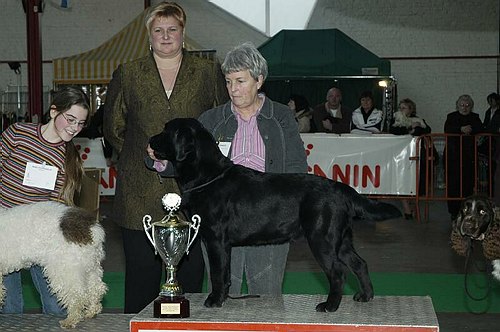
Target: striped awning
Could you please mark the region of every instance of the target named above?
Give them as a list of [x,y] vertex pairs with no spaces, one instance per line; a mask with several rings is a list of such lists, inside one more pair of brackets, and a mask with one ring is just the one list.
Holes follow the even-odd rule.
[[[144,17],[146,10],[131,22],[122,30],[110,39],[98,47],[89,51],[79,54],[53,60],[54,76],[54,84],[103,84],[107,83],[111,80],[112,74],[118,65],[146,55],[149,50],[149,44],[147,31],[144,25]],[[189,50],[201,49],[196,43],[187,37],[185,37],[185,48]]]

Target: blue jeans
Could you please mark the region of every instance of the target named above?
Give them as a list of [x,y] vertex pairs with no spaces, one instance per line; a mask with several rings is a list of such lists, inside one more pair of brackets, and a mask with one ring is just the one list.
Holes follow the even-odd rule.
[[[58,316],[65,316],[67,311],[58,304],[57,299],[51,292],[46,279],[43,274],[41,267],[37,265],[35,265],[30,268],[30,272],[32,277],[33,283],[39,293],[42,304],[42,313]],[[3,280],[6,291],[4,304],[0,311],[1,313],[8,314],[22,314],[24,305],[22,289],[21,272],[15,272],[8,275],[4,276]]]
[[[282,286],[289,247],[289,243],[285,243],[278,245],[271,245],[240,247],[233,247],[231,253],[231,285],[228,293],[234,295],[241,294],[241,289],[244,273],[246,279],[248,290],[248,294],[263,294],[282,295]],[[208,273],[208,292],[211,292],[210,268],[204,243],[202,247],[205,261],[205,266]]]

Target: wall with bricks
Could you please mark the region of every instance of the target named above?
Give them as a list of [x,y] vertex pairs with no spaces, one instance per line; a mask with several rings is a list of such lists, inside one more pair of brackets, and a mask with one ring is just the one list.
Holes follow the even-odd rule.
[[[499,70],[499,2],[495,0],[442,0],[438,1],[418,0],[318,0],[308,23],[309,29],[328,28],[338,28],[377,55],[391,60],[393,76],[397,79],[399,98],[411,97],[417,104],[417,110],[427,121],[435,132],[441,132],[446,114],[454,109],[455,101],[460,94],[469,93],[476,102],[475,110],[482,117],[487,106],[485,98],[491,92],[498,90]],[[95,48],[117,33],[144,10],[144,0],[72,0],[70,9],[60,9],[58,0],[45,0],[44,12],[39,15],[44,61],[49,62],[53,59],[76,54]],[[220,58],[233,45],[250,39],[258,46],[267,39],[262,33],[216,7],[201,0],[178,0],[188,13],[187,34],[204,47],[216,49]],[[23,61],[27,60],[26,39],[26,21],[21,0],[0,0],[0,61]],[[0,93],[10,85],[17,85],[18,77],[6,63],[0,63]],[[52,64],[43,63],[43,85],[48,88],[52,87]],[[27,64],[21,63],[21,85],[27,85]]]
[[392,74],[397,81],[399,99],[409,97],[417,103],[417,111],[429,124],[434,132],[442,132],[446,114],[454,110],[456,100],[460,94],[470,94],[475,102],[475,112],[479,113],[482,120],[487,106],[486,97],[490,92],[498,91],[499,67],[499,10],[500,2],[496,0],[443,0],[439,1],[375,0],[362,0],[340,1],[318,0],[308,24],[308,29],[338,28],[377,55],[391,60]]

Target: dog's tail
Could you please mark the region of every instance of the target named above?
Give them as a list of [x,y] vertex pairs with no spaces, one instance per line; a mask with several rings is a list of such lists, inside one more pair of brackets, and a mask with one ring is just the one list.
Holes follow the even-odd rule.
[[395,206],[391,204],[371,199],[358,194],[355,197],[352,202],[354,212],[354,216],[361,219],[373,221],[381,221],[391,219],[398,218],[402,216],[401,211]]

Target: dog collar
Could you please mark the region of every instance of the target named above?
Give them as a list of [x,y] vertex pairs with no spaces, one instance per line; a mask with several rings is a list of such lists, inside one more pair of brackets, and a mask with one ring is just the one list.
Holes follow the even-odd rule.
[[211,184],[224,176],[226,172],[233,168],[235,166],[233,165],[226,169],[220,174],[209,181],[203,184],[184,190],[183,193],[188,193],[205,187]]

